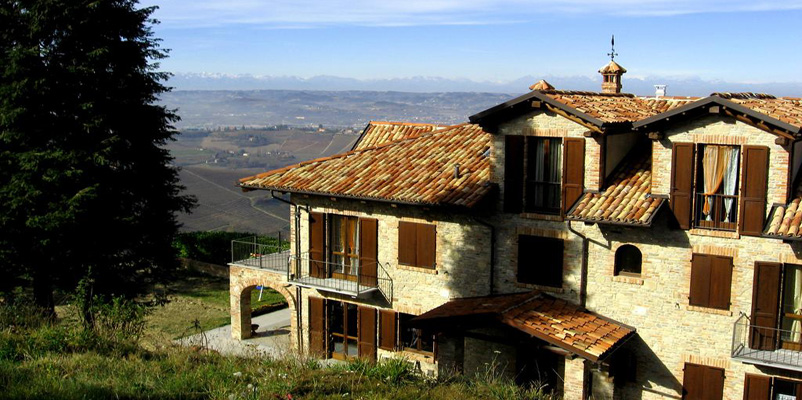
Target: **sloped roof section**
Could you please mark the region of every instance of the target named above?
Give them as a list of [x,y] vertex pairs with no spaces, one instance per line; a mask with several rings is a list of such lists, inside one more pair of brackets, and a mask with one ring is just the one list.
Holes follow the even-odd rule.
[[655,215],[665,200],[661,198],[651,197],[651,152],[637,145],[611,175],[610,183],[602,193],[585,193],[567,215],[568,219],[590,222],[633,225],[638,226],[650,226]]
[[444,126],[433,124],[394,122],[371,121],[366,127],[357,142],[353,146],[352,150],[360,150],[396,141],[418,136],[422,134],[445,128]]
[[414,319],[413,323],[424,325],[448,324],[455,318],[478,317],[491,317],[500,322],[594,362],[604,358],[631,335],[635,333],[635,329],[592,313],[566,301],[549,296],[537,291],[527,293],[460,299],[453,300]]
[[617,63],[615,61],[611,60],[611,61],[599,70],[598,72],[602,74],[619,73],[623,74],[627,72],[626,69],[621,66]]
[[605,123],[623,123],[632,122],[649,117],[685,104],[691,100],[665,99],[645,99],[629,94],[585,92],[575,91],[542,91],[543,94],[556,101],[597,119]]
[[518,115],[531,112],[534,106],[547,109],[588,127],[597,132],[605,132],[609,129],[618,130],[628,130],[632,123],[679,107],[695,100],[691,98],[640,98],[631,94],[557,90],[546,89],[542,90],[536,89],[526,94],[473,115],[469,117],[470,121],[493,131],[498,124]]
[[301,193],[419,205],[473,207],[491,191],[489,153],[491,137],[477,125],[463,124],[411,138],[293,165],[239,180],[239,185],[244,189],[265,189],[286,192]]

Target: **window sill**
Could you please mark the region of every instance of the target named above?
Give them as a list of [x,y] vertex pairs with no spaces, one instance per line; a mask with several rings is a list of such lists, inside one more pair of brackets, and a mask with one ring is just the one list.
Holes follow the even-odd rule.
[[400,270],[403,270],[410,271],[435,275],[439,274],[439,273],[436,268],[429,268],[413,266],[398,264],[397,264],[396,268]]
[[729,310],[725,310],[713,308],[698,306],[691,305],[687,305],[685,310],[691,311],[717,315],[726,316],[733,316],[733,312]]
[[714,230],[699,228],[692,228],[687,232],[691,235],[713,237],[722,238],[739,239],[740,237],[739,232]]
[[545,292],[557,293],[561,294],[565,292],[565,291],[562,287],[558,288],[556,287],[533,284],[528,283],[516,282],[515,286],[520,288],[533,289],[539,290]]
[[561,222],[564,220],[562,216],[553,214],[533,213],[524,212],[519,215],[523,218],[530,219],[546,220],[549,221],[556,221]]
[[612,276],[610,281],[629,284],[639,285],[643,285],[644,283],[644,279],[640,277],[620,275],[616,275],[618,276]]

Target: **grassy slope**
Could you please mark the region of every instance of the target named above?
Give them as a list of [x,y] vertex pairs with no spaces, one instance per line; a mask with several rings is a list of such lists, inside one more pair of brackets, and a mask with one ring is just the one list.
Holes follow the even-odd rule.
[[[215,353],[176,347],[170,341],[174,338],[190,332],[196,318],[204,330],[228,322],[228,285],[226,280],[202,275],[188,275],[184,280],[167,287],[170,303],[153,311],[148,317],[148,326],[141,348],[93,349],[82,344],[80,329],[68,317],[57,325],[30,331],[0,326],[0,399],[103,399],[107,398],[224,399],[440,399],[447,400],[544,398],[537,391],[522,389],[507,381],[495,378],[490,370],[481,377],[463,378],[438,381],[413,376],[406,362],[392,361],[375,367],[359,362],[322,369],[316,361],[289,358],[280,360],[225,357]],[[261,304],[284,301],[279,294],[265,292]],[[257,304],[258,292],[254,291],[252,304]]]

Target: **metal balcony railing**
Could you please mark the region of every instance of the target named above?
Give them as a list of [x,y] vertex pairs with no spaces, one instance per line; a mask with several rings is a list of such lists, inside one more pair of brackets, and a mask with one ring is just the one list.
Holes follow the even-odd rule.
[[278,238],[266,237],[250,237],[231,241],[231,264],[234,265],[258,268],[284,273],[289,272],[289,260],[290,256],[289,243],[282,241],[280,234]]
[[339,263],[329,262],[312,259],[308,253],[304,253],[299,256],[290,256],[291,266],[287,281],[300,286],[307,287],[349,295],[357,297],[378,291],[388,302],[392,302],[393,282],[383,265],[377,261],[366,263],[360,263],[356,260]]
[[[737,226],[738,204],[738,196],[718,194],[708,195],[696,193],[696,211],[695,226],[701,228],[735,231]],[[704,214],[703,208],[706,201],[710,206],[708,210],[709,214]]]
[[768,366],[798,371],[802,371],[802,334],[802,330],[788,330],[751,325],[748,315],[742,314],[734,324],[731,353],[733,359],[746,363]]

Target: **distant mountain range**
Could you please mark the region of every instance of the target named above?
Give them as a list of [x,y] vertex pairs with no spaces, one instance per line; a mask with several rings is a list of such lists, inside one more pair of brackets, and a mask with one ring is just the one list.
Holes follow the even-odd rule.
[[[420,77],[365,80],[325,75],[303,78],[292,76],[263,76],[201,73],[176,73],[170,80],[168,84],[178,90],[304,90],[327,91],[391,91],[425,93],[440,92],[473,92],[522,94],[528,91],[528,87],[540,79],[545,79],[558,89],[571,90],[600,91],[601,80],[600,76],[545,76],[541,77],[525,76],[511,81],[501,82],[479,81],[433,77]],[[780,96],[802,97],[802,82],[748,83],[730,82],[718,80],[713,81],[694,78],[649,77],[642,78],[623,76],[623,91],[637,95],[650,96],[655,92],[653,84],[667,84],[667,96],[706,96],[714,92],[753,92],[768,93]]]

